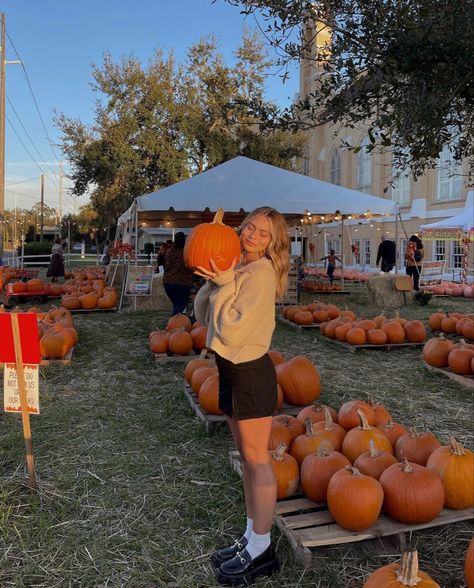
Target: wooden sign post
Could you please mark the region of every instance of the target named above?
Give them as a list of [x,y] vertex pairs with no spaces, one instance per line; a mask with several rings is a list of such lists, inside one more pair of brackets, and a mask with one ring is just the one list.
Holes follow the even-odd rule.
[[0,346],[0,360],[6,363],[14,363],[16,367],[18,388],[19,392],[24,437],[26,452],[26,459],[28,474],[28,484],[32,489],[37,489],[34,462],[32,439],[29,416],[27,387],[25,377],[24,362],[30,364],[39,364],[41,359],[39,348],[38,332],[35,314],[24,314],[16,313],[2,314],[0,320],[1,341]]

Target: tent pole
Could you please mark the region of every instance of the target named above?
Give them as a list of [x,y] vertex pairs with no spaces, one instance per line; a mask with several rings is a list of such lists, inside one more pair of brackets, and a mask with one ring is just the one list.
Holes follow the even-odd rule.
[[344,290],[344,217],[341,213],[341,289]]
[[398,274],[398,265],[400,261],[399,251],[398,236],[398,217],[400,213],[399,210],[399,205],[397,204],[396,212],[395,217],[395,248],[396,246],[395,253],[395,274]]

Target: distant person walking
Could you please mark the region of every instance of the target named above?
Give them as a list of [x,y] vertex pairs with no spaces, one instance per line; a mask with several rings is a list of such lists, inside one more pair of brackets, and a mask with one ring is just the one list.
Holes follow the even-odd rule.
[[51,278],[51,282],[56,282],[58,277],[64,277],[65,273],[64,269],[62,239],[58,237],[56,237],[53,242],[51,253],[51,258],[50,263],[47,270],[46,276]]
[[103,249],[102,262],[104,265],[108,265],[110,263],[111,259],[110,252],[111,242],[108,238],[105,242],[104,248]]
[[330,254],[320,259],[320,261],[327,260],[327,275],[330,281],[331,286],[334,280],[334,273],[336,266],[336,261],[342,262],[340,258],[335,255],[335,250],[330,248]]
[[191,290],[193,283],[193,271],[188,268],[184,263],[184,259],[183,255],[186,236],[182,231],[175,234],[175,240],[167,252],[165,258],[163,280],[162,282],[166,293],[173,305],[172,315],[180,314],[186,309]]
[[387,273],[391,271],[395,265],[396,261],[396,243],[390,240],[383,234],[381,237],[381,242],[379,245],[377,255],[376,264],[377,266],[381,260],[381,271]]
[[405,255],[406,263],[406,274],[412,277],[415,292],[419,290],[419,280],[422,268],[422,262],[424,255],[424,251],[423,244],[420,238],[413,234],[409,239],[409,241]]

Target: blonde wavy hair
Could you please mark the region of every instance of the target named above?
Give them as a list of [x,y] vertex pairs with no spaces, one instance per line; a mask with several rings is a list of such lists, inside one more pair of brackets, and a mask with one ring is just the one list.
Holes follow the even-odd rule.
[[271,207],[260,207],[249,213],[240,226],[238,233],[240,235],[244,227],[256,217],[260,215],[264,216],[269,220],[271,237],[270,242],[265,252],[265,256],[272,261],[276,274],[276,295],[277,299],[282,298],[287,288],[288,274],[290,269],[289,254],[289,246],[288,227],[284,218],[277,210]]

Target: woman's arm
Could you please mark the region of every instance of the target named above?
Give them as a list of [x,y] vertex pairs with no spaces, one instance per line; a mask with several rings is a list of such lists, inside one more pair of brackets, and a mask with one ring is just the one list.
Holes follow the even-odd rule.
[[204,325],[208,325],[210,316],[210,303],[209,298],[211,294],[217,287],[213,282],[209,281],[199,289],[195,297],[194,302],[194,313],[197,320]]

